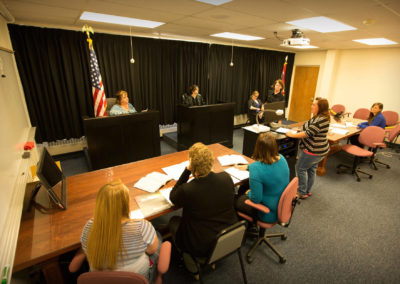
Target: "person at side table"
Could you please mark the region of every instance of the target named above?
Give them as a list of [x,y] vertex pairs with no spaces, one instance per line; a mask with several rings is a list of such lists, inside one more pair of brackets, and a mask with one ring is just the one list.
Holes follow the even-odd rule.
[[135,113],[137,112],[133,105],[129,103],[129,100],[127,92],[123,90],[121,90],[116,93],[116,104],[111,107],[110,114],[111,116],[124,114]]
[[[221,230],[237,222],[237,217],[234,208],[234,186],[231,177],[225,172],[215,173],[211,170],[213,166],[214,160],[212,152],[203,143],[195,143],[189,150],[189,165],[183,172],[170,194],[170,200],[177,206],[183,207],[182,217],[178,216],[172,217],[169,222],[169,228],[174,242],[178,249],[191,255],[201,257],[209,255],[217,235]],[[197,272],[196,267],[184,258],[186,268],[193,273]],[[195,177],[191,182],[187,183],[191,173]]]
[[258,100],[259,94],[259,92],[255,90],[256,91],[253,91],[248,102],[248,112],[249,116],[248,118],[250,122],[250,124],[255,124],[257,115],[259,115],[259,120],[260,122],[263,117],[263,113],[259,111],[265,110],[264,109],[264,107],[259,98]]
[[278,102],[286,100],[285,99],[283,93],[282,95],[282,91],[284,88],[284,84],[282,80],[279,79],[275,81],[273,85],[272,84],[273,90],[268,91],[268,95],[267,98],[265,102],[268,103]]
[[[250,216],[255,220],[259,220],[270,223],[276,222],[277,218],[277,210],[279,201],[282,194],[289,182],[289,168],[286,160],[282,155],[278,153],[278,148],[275,137],[272,133],[262,133],[258,136],[252,158],[256,161],[249,165],[236,165],[235,167],[241,170],[249,170],[249,183],[245,188],[247,194],[243,194],[243,186],[239,190],[236,204],[236,209]],[[266,206],[271,210],[268,214],[261,212],[244,203],[248,199],[255,203],[260,203]]]
[[[386,122],[385,118],[382,113],[383,108],[383,104],[378,102],[372,105],[369,116],[368,121],[360,123],[359,123],[357,127],[361,129],[364,129],[370,126],[377,126],[383,128],[384,130],[386,126]],[[351,144],[361,147],[363,147],[363,145],[358,141],[359,135],[359,134],[351,137],[350,140]]]
[[129,216],[130,211],[129,190],[119,179],[106,184],[100,189],[97,195],[95,208],[94,217],[87,222],[83,230],[81,237],[82,248],[89,263],[90,271],[106,270],[128,271],[138,273],[142,275],[151,282],[157,261],[161,244],[161,239],[150,222],[142,219],[130,219]]
[[191,85],[189,88],[189,94],[186,93],[182,95],[182,104],[189,107],[192,106],[200,106],[205,104],[201,95],[200,93],[199,95],[199,87],[196,85]]
[[301,199],[305,199],[311,195],[311,189],[313,185],[318,164],[328,153],[330,148],[327,137],[330,122],[329,105],[327,99],[317,98],[311,106],[312,118],[305,123],[299,133],[295,133],[289,130],[286,134],[288,137],[299,138],[301,139],[297,163],[296,164],[296,173],[299,180],[298,194]]

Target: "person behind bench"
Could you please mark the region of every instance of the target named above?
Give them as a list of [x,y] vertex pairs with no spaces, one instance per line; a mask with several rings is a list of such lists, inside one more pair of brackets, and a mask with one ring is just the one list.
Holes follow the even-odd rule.
[[[170,200],[177,206],[183,207],[182,217],[178,216],[172,217],[169,222],[169,228],[174,242],[178,249],[182,251],[198,257],[208,256],[212,249],[217,234],[223,229],[238,221],[234,207],[234,185],[232,179],[226,172],[216,173],[211,171],[214,161],[213,153],[203,143],[195,143],[189,150],[189,165],[183,172],[170,194]],[[197,272],[193,266],[187,262],[184,257],[186,268],[193,273]],[[195,179],[188,183],[187,182],[191,173],[192,173]]]
[[127,92],[123,90],[121,90],[116,93],[116,104],[111,107],[110,114],[111,116],[124,114],[135,113],[137,112],[133,105],[129,103],[129,100]]
[[193,106],[200,106],[205,104],[204,102],[201,94],[199,94],[199,87],[196,85],[191,85],[189,88],[189,94],[186,93],[182,95],[182,104],[188,107]]

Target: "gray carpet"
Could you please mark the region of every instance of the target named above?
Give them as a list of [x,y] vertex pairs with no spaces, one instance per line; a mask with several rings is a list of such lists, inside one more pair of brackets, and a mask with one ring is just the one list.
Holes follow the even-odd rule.
[[[399,154],[392,150],[386,149],[379,152],[379,159],[390,164],[391,170],[379,165],[377,171],[370,168],[368,164],[361,164],[362,168],[374,175],[373,180],[363,176],[361,182],[357,182],[354,176],[347,174],[336,175],[336,164],[343,163],[351,164],[351,159],[341,152],[329,157],[326,164],[327,172],[325,176],[316,178],[311,197],[302,201],[296,208],[292,222],[288,228],[274,227],[269,232],[285,231],[288,236],[287,240],[274,239],[274,243],[287,259],[286,264],[280,264],[278,259],[266,245],[261,245],[254,254],[254,261],[250,264],[244,263],[249,283],[386,283],[400,283],[400,245],[398,236],[400,235],[400,163]],[[242,283],[240,267],[237,255],[232,255],[217,263],[215,271],[209,270],[205,272],[204,279],[206,283]],[[164,279],[164,283],[197,283],[185,270],[179,258],[174,253],[169,270]],[[61,162],[63,170],[68,176],[68,169],[81,169],[85,169],[84,158],[75,157],[71,159],[64,158]],[[242,153],[243,132],[240,128],[234,131],[234,150]],[[162,141],[161,145],[163,155],[177,151]],[[168,221],[170,215],[161,217],[153,222],[156,227]],[[242,250],[244,257],[253,241],[249,238]],[[392,157],[382,155],[383,151]],[[173,214],[180,214],[179,210]]]

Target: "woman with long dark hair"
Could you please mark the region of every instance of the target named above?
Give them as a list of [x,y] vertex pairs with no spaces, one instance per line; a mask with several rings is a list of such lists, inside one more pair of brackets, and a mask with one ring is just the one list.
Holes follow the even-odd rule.
[[318,164],[324,157],[328,153],[330,148],[327,137],[330,122],[329,105],[328,101],[326,99],[316,98],[311,107],[311,111],[313,115],[311,119],[304,123],[300,132],[296,133],[290,131],[285,134],[289,137],[297,138],[301,138],[298,156],[298,160],[296,164],[296,173],[299,180],[298,194],[301,199],[304,199],[308,197],[312,194],[310,190],[313,185]]

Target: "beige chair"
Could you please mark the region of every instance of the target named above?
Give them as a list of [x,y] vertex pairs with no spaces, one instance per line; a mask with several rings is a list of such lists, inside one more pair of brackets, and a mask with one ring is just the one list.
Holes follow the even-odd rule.
[[106,111],[108,117],[110,115],[110,111],[112,107],[112,106],[116,104],[116,98],[107,98],[106,100],[107,102],[107,104]]

